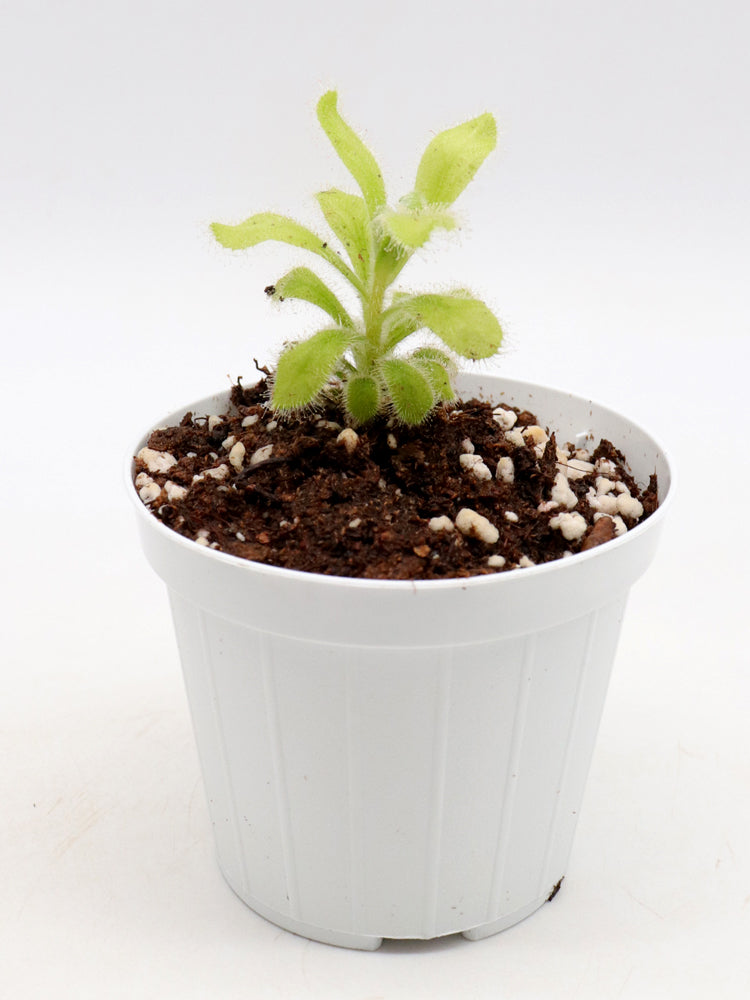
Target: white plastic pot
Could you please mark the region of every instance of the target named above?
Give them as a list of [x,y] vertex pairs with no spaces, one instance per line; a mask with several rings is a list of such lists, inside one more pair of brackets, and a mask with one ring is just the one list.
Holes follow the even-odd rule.
[[[221,870],[230,886],[253,910],[283,928],[322,942],[373,950],[386,938],[429,938],[459,932],[475,940],[508,928],[542,905],[565,874],[629,589],[651,561],[668,506],[672,474],[662,449],[643,429],[598,404],[555,390],[500,378],[464,376],[460,391],[530,409],[565,442],[592,432],[623,450],[639,483],[658,472],[661,506],[646,522],[605,545],[554,563],[469,579],[409,582],[353,580],[292,571],[248,562],[193,543],[159,523],[130,489],[147,558],[168,587]],[[228,393],[187,405],[158,424],[177,423],[187,408],[198,414],[226,411]]]

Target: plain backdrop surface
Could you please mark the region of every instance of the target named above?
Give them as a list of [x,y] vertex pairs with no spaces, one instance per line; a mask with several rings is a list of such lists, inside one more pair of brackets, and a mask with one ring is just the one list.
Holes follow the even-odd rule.
[[[747,409],[750,233],[750,10],[744,2],[533,2],[306,4],[19,1],[0,4],[0,329],[2,333],[2,661],[0,713],[0,996],[12,998],[464,998],[742,998],[750,993],[750,690],[748,640]],[[316,328],[313,309],[270,307],[262,289],[302,258],[281,247],[234,256],[212,244],[207,225],[273,209],[318,226],[312,193],[350,184],[314,120],[315,101],[329,87],[339,88],[341,112],[364,134],[383,164],[393,200],[409,190],[420,153],[434,132],[490,109],[500,122],[500,145],[460,201],[463,231],[429,248],[404,277],[410,287],[468,285],[492,305],[507,329],[507,349],[487,369],[569,388],[625,411],[664,440],[677,466],[680,492],[656,562],[632,595],[568,877],[557,899],[521,925],[483,942],[388,943],[373,955],[330,949],[284,933],[244,908],[216,870],[165,594],[140,554],[122,483],[122,461],[141,430],[167,412],[254,372],[252,358],[271,363],[285,335]]]

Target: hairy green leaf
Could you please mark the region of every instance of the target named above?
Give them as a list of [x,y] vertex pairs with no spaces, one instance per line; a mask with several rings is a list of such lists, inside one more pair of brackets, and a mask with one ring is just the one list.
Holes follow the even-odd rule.
[[412,320],[416,329],[426,327],[439,337],[448,348],[462,357],[473,360],[491,357],[499,349],[503,336],[499,322],[489,308],[479,300],[462,292],[451,294],[429,294],[400,297],[387,313],[395,328]]
[[472,179],[488,154],[495,148],[497,139],[496,123],[492,115],[487,113],[460,125],[439,133],[429,144],[419,164],[415,187],[429,204],[448,205],[452,204]]
[[451,401],[456,397],[452,386],[449,372],[443,363],[424,357],[419,357],[418,352],[414,352],[408,358],[427,378],[435,394],[437,401]]
[[290,271],[267,290],[278,302],[288,298],[302,300],[312,303],[327,312],[339,326],[353,327],[353,321],[336,296],[320,278],[310,269],[303,267],[299,267]]
[[349,194],[337,189],[332,189],[317,194],[316,198],[328,224],[343,245],[350,259],[354,270],[362,281],[366,282],[369,274],[372,249],[368,211],[364,200],[358,196]]
[[454,358],[438,348],[429,346],[419,348],[412,352],[409,358],[415,365],[423,367],[440,401],[449,401],[455,399],[455,394],[452,383],[452,379],[458,369]]
[[259,213],[236,225],[227,225],[215,222],[211,226],[212,232],[219,243],[228,249],[237,250],[247,249],[265,241],[275,241],[285,243],[317,254],[338,270],[361,292],[363,288],[359,279],[332,249],[319,236],[300,224],[286,217],[271,213]]
[[283,412],[301,408],[313,402],[329,380],[351,340],[352,331],[337,327],[321,330],[308,339],[289,346],[282,353],[277,366],[272,395],[271,404],[274,409]]
[[317,118],[337,153],[360,187],[371,219],[386,202],[385,187],[380,169],[372,154],[362,141],[340,115],[337,109],[337,92],[329,91],[320,98],[317,107]]
[[411,314],[406,310],[400,311],[393,308],[385,312],[382,328],[383,353],[389,353],[400,343],[419,329],[422,324],[420,316]]
[[447,230],[455,229],[456,222],[452,214],[439,206],[428,206],[423,208],[408,209],[403,207],[396,210],[385,209],[378,217],[378,225],[391,246],[398,250],[414,250],[420,248],[428,241],[434,230],[439,228]]
[[380,406],[380,393],[376,382],[373,378],[364,376],[353,376],[348,379],[345,386],[345,404],[348,411],[358,423],[364,423],[376,415]]
[[400,420],[409,425],[413,425],[421,423],[436,403],[435,393],[429,380],[419,369],[405,360],[394,358],[382,360],[379,367],[396,415]]
[[437,362],[449,372],[454,373],[456,369],[456,365],[454,360],[450,355],[436,347],[428,346],[418,347],[409,357],[417,361],[425,360]]

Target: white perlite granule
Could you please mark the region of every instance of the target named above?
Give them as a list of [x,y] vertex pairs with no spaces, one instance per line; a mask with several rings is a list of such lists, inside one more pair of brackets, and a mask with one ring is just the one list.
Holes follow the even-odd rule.
[[249,461],[249,465],[253,467],[269,459],[273,451],[273,445],[269,444],[258,449],[252,454]]
[[476,538],[488,544],[496,544],[499,538],[499,531],[487,518],[470,508],[462,508],[456,516],[455,525],[464,536]]
[[564,472],[558,472],[555,477],[554,485],[551,490],[551,500],[568,509],[574,508],[577,504],[577,497],[568,484],[567,478]]
[[493,409],[493,420],[500,425],[503,430],[508,431],[515,425],[517,418],[516,413],[501,406]]
[[431,518],[428,523],[428,528],[434,532],[453,531],[455,526],[450,517],[444,515]]
[[233,468],[239,472],[242,468],[246,452],[245,445],[240,441],[233,444],[229,453],[229,461]]
[[476,478],[480,480],[487,481],[492,479],[492,474],[490,470],[483,460],[481,456],[472,453],[464,452],[459,457],[460,464],[463,470],[470,472]]
[[171,453],[167,452],[158,451],[144,446],[137,454],[137,459],[145,464],[149,472],[156,474],[164,473],[177,464],[177,460]]
[[618,514],[637,520],[643,515],[644,509],[640,501],[633,497],[628,493],[620,493],[616,500]]
[[177,501],[182,499],[186,496],[188,492],[186,488],[169,480],[165,484],[164,490],[168,501],[171,502]]
[[338,435],[336,439],[336,443],[343,446],[348,454],[352,454],[356,450],[359,440],[359,436],[356,431],[351,428],[344,428]]
[[510,486],[514,481],[515,475],[515,468],[512,457],[504,456],[498,460],[496,471],[496,478]]
[[576,512],[569,513],[565,512],[555,516],[549,520],[550,527],[559,529],[564,538],[569,541],[575,541],[584,536],[588,526],[586,520],[581,514]]

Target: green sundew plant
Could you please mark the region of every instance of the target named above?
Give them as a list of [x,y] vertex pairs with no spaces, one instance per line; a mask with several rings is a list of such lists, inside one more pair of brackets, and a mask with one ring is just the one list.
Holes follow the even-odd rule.
[[[335,391],[350,420],[360,425],[384,410],[393,412],[402,422],[412,425],[422,422],[437,403],[455,398],[451,380],[457,369],[456,357],[472,360],[486,359],[498,352],[503,336],[499,322],[485,304],[462,289],[443,294],[427,293],[410,294],[390,289],[411,257],[438,230],[454,230],[458,224],[451,207],[496,144],[496,125],[492,115],[487,113],[434,136],[420,160],[414,187],[394,208],[388,207],[382,174],[371,152],[338,113],[336,92],[328,91],[317,103],[317,118],[335,150],[359,186],[360,196],[332,188],[315,196],[328,225],[344,249],[349,263],[324,239],[289,218],[273,213],[255,214],[236,226],[214,223],[211,228],[218,242],[231,250],[242,250],[272,239],[316,254],[339,272],[355,292],[360,314],[352,316],[327,284],[308,267],[295,267],[266,290],[277,300],[298,299],[316,305],[334,321],[306,339],[287,345],[279,357],[272,388],[271,407],[279,413],[298,412]],[[408,351],[404,342],[421,330],[431,331],[442,345],[420,346]]]

